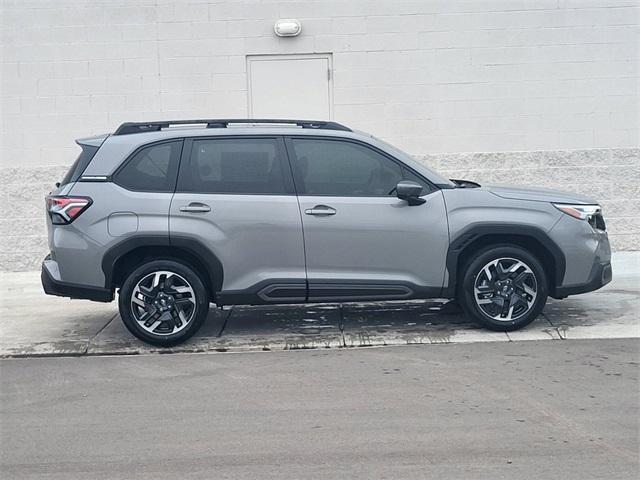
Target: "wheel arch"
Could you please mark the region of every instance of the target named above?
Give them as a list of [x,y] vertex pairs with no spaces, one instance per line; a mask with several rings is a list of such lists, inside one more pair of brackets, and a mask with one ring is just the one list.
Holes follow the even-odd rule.
[[443,290],[444,296],[449,297],[455,297],[457,283],[461,276],[461,269],[469,257],[481,249],[491,245],[509,244],[521,247],[537,257],[543,266],[549,281],[549,294],[554,296],[556,288],[562,284],[566,267],[566,260],[562,251],[543,229],[534,226],[514,224],[474,224],[467,228],[452,241],[447,254],[446,263],[448,274],[448,283]]
[[191,266],[202,278],[207,289],[214,295],[222,289],[223,279],[223,268],[219,259],[199,241],[184,237],[148,236],[134,236],[122,241],[107,250],[102,261],[102,268],[105,278],[105,287],[112,290],[121,285],[127,273],[146,261],[162,258],[179,260]]

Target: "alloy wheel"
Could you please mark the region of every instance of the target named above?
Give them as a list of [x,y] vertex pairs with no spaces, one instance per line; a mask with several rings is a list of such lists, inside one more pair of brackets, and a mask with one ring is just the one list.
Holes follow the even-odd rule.
[[146,275],[135,285],[131,297],[131,308],[134,319],[142,329],[154,335],[171,335],[182,331],[194,318],[196,310],[196,301],[194,289],[186,279],[174,272],[168,271],[157,271]]
[[497,321],[513,321],[523,316],[529,312],[535,303],[537,297],[538,287],[536,277],[531,268],[521,260],[510,258],[499,258],[486,264],[476,276],[474,284],[474,299],[478,307],[484,314]]

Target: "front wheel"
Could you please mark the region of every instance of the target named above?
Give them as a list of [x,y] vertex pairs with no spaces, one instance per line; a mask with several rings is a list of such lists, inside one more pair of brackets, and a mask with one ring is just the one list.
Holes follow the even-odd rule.
[[124,324],[130,332],[143,341],[158,346],[171,346],[182,342],[191,337],[200,327],[206,318],[209,307],[209,299],[202,280],[189,266],[172,260],[155,260],[138,267],[125,280],[119,293],[119,311]]
[[462,282],[459,289],[458,297],[465,312],[487,328],[500,331],[512,331],[528,325],[540,314],[545,305],[548,293],[547,279],[540,261],[526,250],[515,246],[494,246],[481,251],[468,262],[463,270]]

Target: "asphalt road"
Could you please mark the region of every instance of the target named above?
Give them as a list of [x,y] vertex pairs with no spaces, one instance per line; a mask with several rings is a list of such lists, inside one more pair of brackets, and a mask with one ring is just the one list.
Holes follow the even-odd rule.
[[639,340],[630,339],[519,342],[232,354],[190,354],[106,357],[12,359],[0,361],[1,478],[107,479],[320,478],[430,478],[637,479],[639,474]]

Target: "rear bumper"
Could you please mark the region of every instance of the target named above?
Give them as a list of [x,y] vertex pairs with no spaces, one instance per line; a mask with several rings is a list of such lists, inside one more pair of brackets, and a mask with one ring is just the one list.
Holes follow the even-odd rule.
[[556,287],[553,298],[564,298],[568,296],[573,295],[590,292],[598,289],[609,283],[612,279],[612,268],[610,262],[596,262],[593,266],[587,282],[581,284],[558,287]]
[[74,284],[64,282],[56,278],[58,270],[56,262],[48,257],[42,263],[41,281],[45,294],[70,298],[75,299],[84,299],[102,302],[111,302],[114,297],[113,291],[108,289],[96,287],[90,287]]

